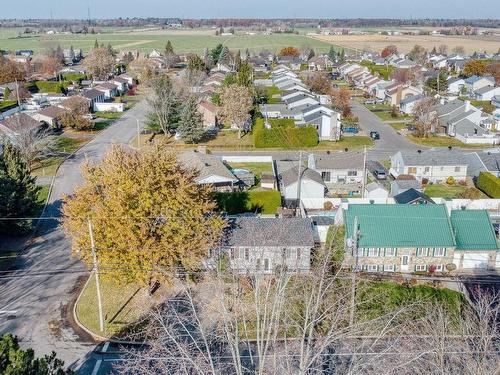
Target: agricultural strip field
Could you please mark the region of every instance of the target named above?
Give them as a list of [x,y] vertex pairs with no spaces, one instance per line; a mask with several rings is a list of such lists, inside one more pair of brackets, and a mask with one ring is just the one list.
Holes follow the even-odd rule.
[[299,48],[305,45],[312,47],[318,52],[327,52],[332,45],[323,41],[310,38],[304,35],[284,34],[262,35],[264,34],[250,35],[215,36],[213,31],[200,32],[201,30],[174,32],[158,30],[141,32],[128,31],[120,32],[114,29],[111,33],[93,34],[61,34],[49,35],[45,34],[35,35],[23,34],[19,37],[19,30],[0,29],[0,49],[9,50],[30,49],[40,53],[49,48],[54,48],[59,45],[65,49],[72,45],[75,48],[80,48],[87,52],[93,47],[95,40],[106,45],[110,44],[117,50],[148,52],[154,49],[163,50],[167,41],[171,41],[177,53],[202,53],[206,47],[212,48],[221,43],[233,50],[243,50],[258,51],[266,49],[272,52],[278,52],[282,47],[291,46]]
[[463,46],[467,54],[471,54],[476,51],[481,52],[486,51],[492,53],[496,53],[500,45],[500,37],[496,36],[454,36],[432,35],[319,35],[310,37],[314,40],[329,43],[337,47],[353,48],[359,50],[379,52],[387,45],[396,45],[399,51],[405,53],[409,52],[416,44],[422,45],[426,49],[430,50],[434,47],[438,48],[442,44],[447,45],[449,50],[459,46]]

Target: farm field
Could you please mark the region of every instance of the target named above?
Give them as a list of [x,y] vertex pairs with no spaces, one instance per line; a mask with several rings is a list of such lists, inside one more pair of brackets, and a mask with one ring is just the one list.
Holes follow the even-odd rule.
[[35,35],[24,35],[18,37],[20,29],[0,29],[0,49],[8,50],[31,49],[37,52],[42,52],[47,49],[59,45],[64,48],[71,46],[83,49],[85,53],[92,48],[96,39],[99,43],[110,44],[117,50],[148,52],[154,49],[163,50],[167,40],[171,41],[177,53],[202,53],[205,48],[214,48],[217,44],[222,43],[232,50],[245,50],[258,51],[265,49],[275,52],[286,46],[293,46],[299,48],[307,44],[318,52],[327,52],[330,48],[331,44],[302,35],[284,34],[262,35],[251,35],[215,36],[213,30],[184,30],[180,31],[148,30],[144,31],[136,30],[121,30],[115,29],[99,34],[63,34],[49,35],[45,34]]
[[449,50],[461,45],[469,55],[475,51],[481,52],[486,51],[492,53],[496,53],[500,44],[500,37],[496,36],[469,36],[417,35],[334,35],[317,35],[310,38],[319,41],[329,43],[336,46],[379,52],[387,45],[396,45],[399,51],[405,53],[409,52],[416,43],[430,50],[434,47],[438,48],[442,44],[447,45]]

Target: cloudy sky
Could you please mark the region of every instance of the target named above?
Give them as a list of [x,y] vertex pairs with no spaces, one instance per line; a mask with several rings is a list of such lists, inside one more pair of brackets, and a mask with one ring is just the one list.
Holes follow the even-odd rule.
[[[50,18],[51,12],[54,18],[87,18],[87,7],[90,2],[91,18],[144,17],[224,18],[363,18],[500,18],[500,0],[433,0],[285,0],[18,0],[12,1],[0,0],[0,18]],[[1,5],[4,1],[9,5]]]

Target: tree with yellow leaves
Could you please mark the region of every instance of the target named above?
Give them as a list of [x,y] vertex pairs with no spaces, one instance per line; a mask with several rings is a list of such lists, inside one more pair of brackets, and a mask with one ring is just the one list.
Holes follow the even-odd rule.
[[65,229],[72,239],[72,252],[88,265],[92,266],[92,255],[88,227],[88,219],[92,221],[97,256],[102,276],[123,282],[134,282],[152,287],[157,282],[169,282],[174,271],[189,272],[197,270],[210,249],[217,245],[226,222],[214,212],[216,205],[211,198],[210,188],[196,184],[197,171],[185,168],[179,164],[176,155],[167,149],[166,144],[148,146],[139,152],[115,145],[99,165],[86,164],[83,169],[84,184],[76,189],[74,196],[65,198],[63,209]]

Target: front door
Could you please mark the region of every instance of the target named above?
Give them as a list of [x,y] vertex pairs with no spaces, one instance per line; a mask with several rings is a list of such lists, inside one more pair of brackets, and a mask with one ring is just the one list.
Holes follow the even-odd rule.
[[404,255],[402,256],[401,265],[401,271],[408,271],[409,267],[409,257],[408,255]]

